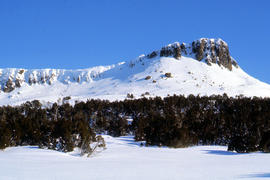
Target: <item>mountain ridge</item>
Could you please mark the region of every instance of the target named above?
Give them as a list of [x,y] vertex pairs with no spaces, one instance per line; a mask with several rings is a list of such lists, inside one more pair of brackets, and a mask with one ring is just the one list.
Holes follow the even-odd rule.
[[73,101],[94,98],[113,100],[119,100],[127,98],[127,94],[132,94],[137,98],[142,97],[165,96],[175,94],[180,94],[187,95],[191,94],[198,95],[214,95],[226,93],[231,96],[241,95],[248,96],[253,96],[268,97],[270,93],[270,85],[262,82],[250,76],[244,72],[230,55],[229,48],[226,42],[220,39],[212,39],[202,38],[189,44],[181,43],[176,42],[163,47],[146,55],[142,55],[130,61],[124,62],[109,66],[101,66],[85,69],[74,70],[56,69],[36,69],[32,70],[11,68],[12,69],[0,69],[0,80],[2,92],[0,94],[1,105],[10,104],[18,104],[30,100],[38,99],[44,101],[56,102],[56,101],[69,95]]
[[[56,69],[25,69],[21,68],[21,69],[12,68],[0,69],[0,76],[1,90],[7,93],[11,92],[16,88],[20,88],[24,82],[29,85],[36,84],[51,84],[55,81],[58,80],[63,83],[67,83],[76,82],[80,83],[82,81],[91,82],[102,73],[123,63],[117,63],[119,64],[108,66],[99,66],[91,68],[85,69],[74,70]],[[217,64],[226,68],[232,71],[232,66],[238,67],[238,65],[234,59],[230,55],[228,46],[226,42],[221,39],[214,39],[202,38],[197,40],[196,40],[189,44],[176,42],[163,47],[161,49],[148,54],[139,56],[136,60],[141,60],[144,58],[151,59],[157,57],[173,57],[179,60],[182,55],[192,57],[197,60],[206,62],[209,65],[213,64]],[[130,65],[132,66],[132,61],[129,61]],[[66,75],[66,77],[62,77]]]

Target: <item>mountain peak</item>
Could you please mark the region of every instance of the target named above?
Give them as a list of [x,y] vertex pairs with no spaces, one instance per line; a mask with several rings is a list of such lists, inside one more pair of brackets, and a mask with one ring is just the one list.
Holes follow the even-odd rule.
[[199,61],[203,61],[207,63],[209,65],[213,64],[217,64],[221,66],[223,66],[231,71],[233,66],[237,68],[239,66],[236,62],[230,55],[228,44],[220,38],[216,39],[205,38],[201,38],[197,40],[196,40],[191,43],[183,43],[175,42],[166,46],[162,47],[159,51],[155,51],[145,56],[148,58],[153,58],[157,56],[164,57],[173,57],[180,60],[181,56],[186,56],[191,57]]
[[241,69],[230,55],[228,44],[221,39],[215,39],[201,38],[190,43],[183,43],[175,42],[164,47],[147,55],[142,55],[128,62],[116,64],[111,66],[102,66],[85,69],[72,70],[58,69],[0,69],[0,104],[18,104],[29,100],[38,99],[44,102],[56,102],[61,98],[70,97],[74,103],[77,100],[85,100],[89,98],[96,98],[114,100],[126,99],[127,94],[133,94],[135,98],[147,96],[148,97],[159,96],[163,97],[169,94],[182,94],[187,95],[191,94],[198,95],[208,95],[228,93],[229,97],[242,94],[246,96],[269,96],[270,86],[255,79],[247,74]]

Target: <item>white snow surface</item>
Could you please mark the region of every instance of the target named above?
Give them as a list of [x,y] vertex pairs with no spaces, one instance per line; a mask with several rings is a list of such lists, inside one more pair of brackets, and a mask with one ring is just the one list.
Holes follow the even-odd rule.
[[108,136],[104,136],[107,145],[107,149],[89,158],[77,156],[73,153],[65,153],[49,150],[40,149],[34,146],[9,147],[0,152],[0,179],[7,180],[80,180],[84,179],[103,180],[147,180],[151,179],[160,180],[169,180],[190,179],[188,180],[209,179],[227,180],[236,179],[266,179],[270,178],[270,154],[258,153],[239,154],[226,151],[227,147],[223,146],[198,146],[177,149],[164,147],[141,147],[139,142],[134,142],[132,135],[115,138]]
[[[25,70],[20,74],[20,69],[0,69],[0,83],[6,79],[16,77],[21,80],[22,86],[8,93],[0,92],[0,105],[18,105],[27,101],[31,101],[37,99],[44,103],[49,102],[55,102],[60,101],[59,98],[63,98],[67,96],[71,97],[70,103],[74,103],[76,100],[83,101],[90,99],[122,100],[126,98],[128,93],[134,94],[135,98],[140,98],[146,91],[150,94],[145,97],[152,97],[159,96],[164,97],[168,95],[187,95],[191,94],[204,96],[203,95],[223,94],[226,93],[230,96],[242,95],[247,96],[269,97],[270,93],[270,85],[262,82],[250,76],[239,67],[233,67],[232,71],[216,64],[210,66],[203,62],[199,62],[191,57],[182,56],[180,60],[170,57],[160,57],[149,59],[142,56],[132,61],[110,66],[102,66],[81,70],[54,70],[50,69],[40,70]],[[30,76],[31,81],[36,81],[37,83],[31,85],[27,82]],[[165,73],[171,73],[172,77],[170,78],[165,77]],[[148,76],[152,77],[146,81],[145,79]]]

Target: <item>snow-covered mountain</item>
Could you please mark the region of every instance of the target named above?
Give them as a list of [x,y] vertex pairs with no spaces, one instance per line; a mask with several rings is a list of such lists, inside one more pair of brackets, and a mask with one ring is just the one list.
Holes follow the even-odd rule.
[[202,38],[189,44],[175,42],[164,47],[147,55],[142,55],[133,60],[110,66],[102,66],[78,70],[50,69],[35,69],[31,70],[23,69],[0,69],[0,82],[1,86],[0,99],[0,105],[11,105],[18,104],[36,99],[46,102],[55,102],[69,96],[71,101],[80,100],[86,100],[92,98],[96,98],[114,100],[121,100],[126,98],[128,93],[133,94],[135,98],[154,96],[164,96],[176,94],[182,94],[187,95],[191,94],[198,95],[209,95],[226,93],[231,96],[239,95],[252,96],[260,96],[264,97],[270,95],[270,85],[262,82],[250,76],[241,69],[236,62],[230,55],[227,43],[220,39],[212,39]]

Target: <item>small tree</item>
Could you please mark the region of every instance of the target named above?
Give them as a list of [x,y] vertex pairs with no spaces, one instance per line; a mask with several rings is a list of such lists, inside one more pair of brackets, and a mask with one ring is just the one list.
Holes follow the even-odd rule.
[[132,93],[128,93],[127,96],[127,98],[133,99],[134,97],[134,95]]

